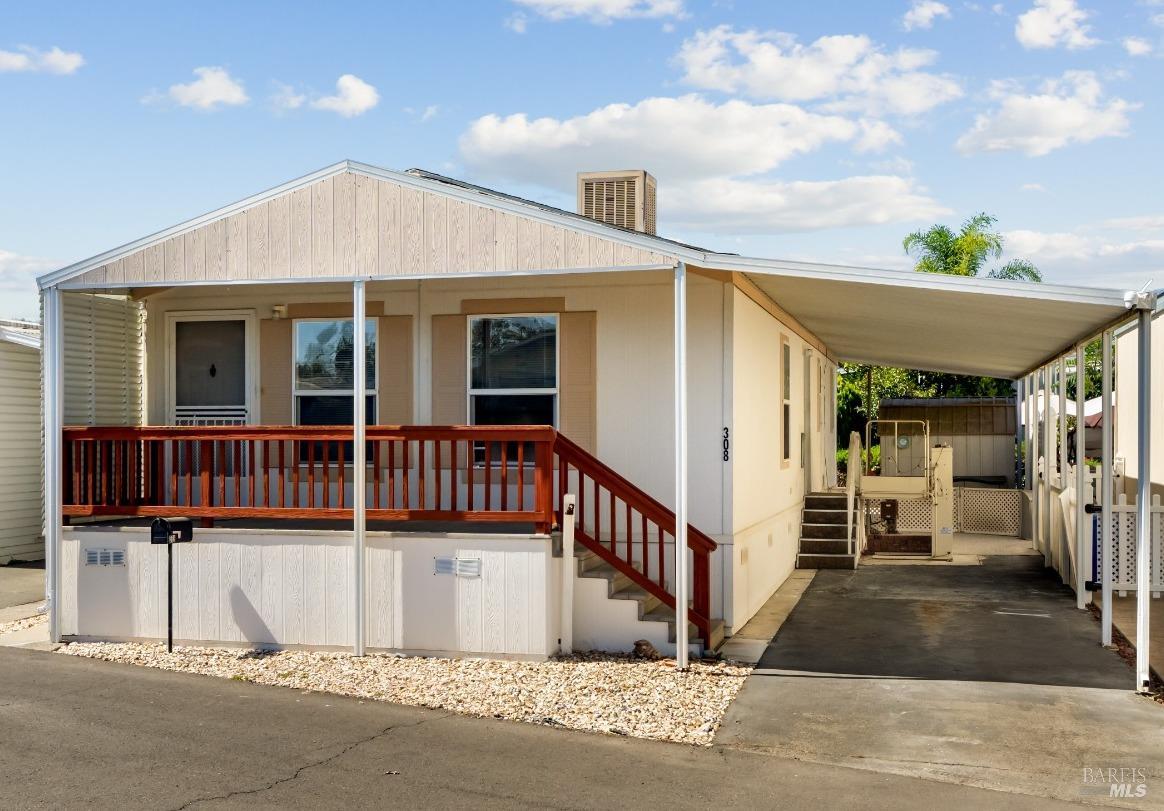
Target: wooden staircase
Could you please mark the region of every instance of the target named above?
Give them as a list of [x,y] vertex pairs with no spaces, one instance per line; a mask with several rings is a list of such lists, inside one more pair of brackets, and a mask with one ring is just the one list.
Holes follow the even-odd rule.
[[[666,575],[667,540],[676,538],[676,520],[674,512],[559,432],[553,447],[557,478],[555,490],[558,513],[568,491],[576,494],[575,542],[585,575],[609,579],[609,594],[612,598],[638,600],[640,619],[671,623],[671,640],[675,639],[675,596]],[[688,523],[687,544],[691,554],[691,590],[688,602],[689,641],[701,640],[704,649],[714,649],[723,640],[723,622],[711,616],[711,578],[710,557],[718,545],[704,533]]]
[[856,564],[855,555],[850,552],[850,543],[846,537],[847,527],[847,499],[845,494],[823,493],[814,493],[805,497],[801,526],[797,569],[854,568]]
[[[634,601],[638,603],[638,620],[645,622],[662,622],[668,625],[668,641],[675,643],[675,610],[664,603],[662,599],[637,584],[623,571],[617,568],[589,549],[579,546],[576,551],[577,576],[589,578],[605,579],[608,583],[608,595],[610,599]],[[702,639],[703,635],[695,623],[689,623],[689,644],[700,652],[717,650],[724,640],[724,622],[720,619],[711,619],[709,639]]]

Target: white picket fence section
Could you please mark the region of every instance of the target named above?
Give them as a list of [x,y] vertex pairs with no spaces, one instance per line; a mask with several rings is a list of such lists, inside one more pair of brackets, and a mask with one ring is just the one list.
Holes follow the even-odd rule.
[[[1023,491],[1011,489],[954,487],[954,509],[955,531],[959,532],[1019,537],[1022,531]],[[898,516],[897,527],[899,532],[929,532],[931,528],[931,505],[928,499],[899,499],[898,504]]]
[[[1137,521],[1136,504],[1128,502],[1126,494],[1120,494],[1112,508],[1111,518],[1112,556],[1112,590],[1123,596],[1129,591],[1136,591],[1137,551],[1136,547]],[[1150,579],[1152,596],[1158,598],[1164,591],[1164,508],[1161,504],[1160,495],[1152,498],[1150,546]],[[1102,554],[1095,565],[1097,581],[1102,581]]]

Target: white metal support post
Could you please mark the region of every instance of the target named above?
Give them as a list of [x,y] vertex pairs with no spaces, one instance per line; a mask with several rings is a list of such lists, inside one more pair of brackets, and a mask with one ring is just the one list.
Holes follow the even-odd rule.
[[[1058,386],[1057,390],[1058,404],[1058,430],[1054,457],[1057,461],[1057,482],[1061,490],[1065,490],[1067,485],[1067,401],[1067,355],[1062,355],[1058,360]],[[1056,547],[1052,560],[1058,569],[1062,581],[1065,585],[1069,583],[1064,557],[1069,556],[1069,546],[1075,542],[1069,535],[1066,528],[1066,520],[1063,520],[1062,544],[1056,537]]]
[[60,289],[49,286],[42,291],[43,328],[42,335],[42,386],[44,429],[44,470],[45,478],[43,486],[46,570],[46,604],[49,616],[49,635],[52,642],[59,642],[61,637],[60,596],[60,559],[62,532],[61,516],[62,510],[62,444],[63,410],[62,373],[62,306]]
[[1109,647],[1112,643],[1112,537],[1112,508],[1114,495],[1113,474],[1113,451],[1112,374],[1112,330],[1105,330],[1102,339],[1102,463],[1101,498],[1102,509],[1101,518],[1101,568],[1102,572],[1101,595],[1101,644]]
[[1048,363],[1043,369],[1043,498],[1038,508],[1039,522],[1039,544],[1042,548],[1044,568],[1051,564],[1051,472],[1055,466],[1055,444],[1051,440],[1051,376],[1055,370],[1055,365]]
[[1018,490],[1023,486],[1017,474],[1018,464],[1021,459],[1025,477],[1025,461],[1021,455],[1025,430],[1024,420],[1025,402],[1024,398],[1025,386],[1025,377],[1014,380],[1015,392],[1015,416],[1016,420],[1015,433],[1015,461],[1016,475],[1014,487]]
[[675,436],[675,553],[674,574],[676,667],[684,671],[688,666],[688,630],[687,537],[688,514],[687,427],[687,295],[686,263],[678,262],[674,274],[674,320]]
[[1140,693],[1149,691],[1149,615],[1150,610],[1151,498],[1151,341],[1152,317],[1156,302],[1156,295],[1151,293],[1134,294],[1132,306],[1138,309],[1138,405],[1137,444],[1138,464],[1136,588],[1137,615],[1136,628],[1136,688]]
[[1085,431],[1084,413],[1086,400],[1085,344],[1081,343],[1076,348],[1076,385],[1075,408],[1076,413],[1075,434],[1075,482],[1076,496],[1075,517],[1076,533],[1075,544],[1076,552],[1075,581],[1076,603],[1078,609],[1085,609],[1090,599],[1086,589],[1087,573],[1090,569],[1091,556],[1090,529],[1090,515],[1084,511],[1088,501],[1086,492]]
[[1039,515],[1037,457],[1038,431],[1038,389],[1039,377],[1037,371],[1028,376],[1026,408],[1027,412],[1026,437],[1026,488],[1030,495],[1032,525],[1031,530],[1032,548],[1038,549]]
[[357,657],[365,654],[366,632],[365,566],[366,562],[366,386],[367,355],[365,334],[366,326],[366,294],[364,281],[358,280],[353,283],[353,329],[352,346],[353,402],[352,499],[353,521],[353,576],[355,601],[354,616],[353,652]]

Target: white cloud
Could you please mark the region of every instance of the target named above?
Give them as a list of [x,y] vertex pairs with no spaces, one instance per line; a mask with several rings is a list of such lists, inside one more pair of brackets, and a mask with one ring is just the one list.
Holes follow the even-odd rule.
[[659,177],[660,210],[665,210],[668,225],[725,233],[765,233],[924,219],[945,211],[911,179],[884,175],[821,181],[790,181],[771,177],[770,172],[792,157],[817,150],[830,143],[850,143],[858,151],[878,149],[900,141],[900,136],[885,123],[814,113],[789,104],[755,104],[736,99],[718,105],[696,95],[673,98],[650,98],[634,104],[613,104],[567,119],[488,115],[474,121],[460,139],[460,155],[469,170],[483,177],[553,189],[572,189],[577,170],[642,165]]
[[1154,231],[1164,232],[1164,213],[1155,215],[1143,215],[1108,219],[1101,224],[1107,228],[1124,230],[1153,232]]
[[782,233],[927,220],[951,213],[925,193],[912,179],[893,176],[856,176],[830,181],[779,181],[723,179],[708,179],[685,184],[659,185],[660,210],[666,212],[668,223],[692,229],[729,234]]
[[893,145],[899,145],[903,143],[903,139],[900,133],[883,121],[868,119],[863,119],[858,122],[861,133],[853,148],[858,152],[881,152]]
[[1122,43],[1129,56],[1143,56],[1151,53],[1153,49],[1150,41],[1140,37],[1130,36],[1123,39]]
[[337,95],[321,97],[311,102],[312,107],[335,112],[345,117],[352,117],[360,115],[375,107],[379,101],[379,95],[375,87],[351,74],[344,74],[336,81]]
[[1093,47],[1100,41],[1088,35],[1092,28],[1085,23],[1091,13],[1077,7],[1076,0],[1035,0],[1034,6],[1016,19],[1015,37],[1027,49],[1051,48],[1062,45],[1071,50]]
[[700,31],[684,42],[675,59],[684,72],[683,80],[692,86],[731,93],[743,93],[756,99],[800,102],[811,101],[827,102],[825,109],[836,111],[861,111],[867,114],[895,113],[914,116],[963,94],[960,85],[952,77],[919,70],[937,60],[936,51],[904,48],[887,53],[865,35],[824,36],[807,45],[799,43],[793,35],[779,32],[738,31],[726,25]]
[[513,0],[518,4],[548,19],[557,21],[574,18],[583,18],[598,24],[610,24],[613,20],[635,18],[684,18],[686,14],[682,0]]
[[15,51],[0,50],[0,72],[41,72],[62,75],[72,74],[85,64],[84,56],[77,52],[67,52],[55,46],[45,52],[29,46],[21,46]]
[[1102,86],[1095,74],[1088,71],[1066,71],[1061,78],[1047,80],[1036,94],[1027,94],[1011,82],[995,82],[993,94],[1000,104],[995,110],[977,116],[973,127],[958,139],[956,146],[963,153],[1017,150],[1031,156],[1040,156],[1072,143],[1085,143],[1101,138],[1127,135],[1129,127],[1128,113],[1141,106],[1118,98],[1104,99]]
[[427,122],[439,114],[441,106],[434,104],[425,107],[421,114],[420,118],[421,122]]
[[519,12],[509,16],[504,22],[505,27],[517,34],[522,34],[526,33],[527,29],[528,20],[525,14]]
[[275,82],[277,89],[275,94],[271,97],[271,102],[276,109],[284,111],[295,110],[301,108],[306,101],[306,94],[297,91],[293,86],[279,82]]
[[935,0],[914,0],[913,4],[902,18],[902,25],[906,31],[918,29],[930,29],[938,16],[947,18],[951,16],[949,7],[942,3]]
[[1020,191],[1037,192],[1045,192],[1046,188],[1040,183],[1024,183],[1019,187]]
[[241,82],[231,77],[225,68],[212,66],[196,67],[193,72],[198,78],[190,83],[172,85],[164,95],[152,93],[143,98],[143,102],[151,103],[167,99],[179,105],[207,111],[223,106],[239,106],[248,103],[249,99]]
[[35,281],[36,277],[60,266],[57,262],[43,258],[20,255],[13,252],[0,249],[0,294],[4,302],[0,309],[0,317],[21,318],[35,320],[39,320],[39,299]]
[[844,117],[812,113],[790,104],[758,105],[736,99],[717,105],[695,94],[676,98],[656,97],[631,104],[612,104],[572,118],[530,118],[520,113],[507,116],[487,115],[474,121],[460,139],[460,150],[467,166],[478,172],[553,187],[569,187],[576,171],[586,167],[649,165],[658,175],[686,179],[758,174],[769,171],[795,155],[811,152],[830,142],[851,142],[861,134],[859,125]]
[[1049,232],[1030,230],[1017,230],[1004,233],[1006,244],[1006,258],[1022,258],[1031,260],[1047,277],[1096,286],[1138,288],[1151,278],[1160,279],[1160,271],[1164,264],[1164,239],[1121,239],[1108,234],[1091,233],[1089,228],[1069,231]]

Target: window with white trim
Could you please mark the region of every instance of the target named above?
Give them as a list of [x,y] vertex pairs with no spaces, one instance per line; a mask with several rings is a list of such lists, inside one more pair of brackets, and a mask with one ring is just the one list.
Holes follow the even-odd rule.
[[792,389],[791,378],[791,352],[790,345],[786,338],[782,340],[782,460],[787,463],[791,458],[791,437],[792,433],[791,418],[791,393]]
[[[554,314],[470,315],[468,334],[468,409],[471,425],[557,425],[558,387],[558,316]],[[483,448],[478,448],[478,462],[483,462]]]
[[[297,319],[293,326],[293,382],[294,416],[296,425],[352,425],[354,416],[353,335],[353,319]],[[365,371],[366,401],[366,422],[373,425],[376,421],[377,365],[376,360],[377,338],[377,319],[369,318],[365,323],[366,366]]]

